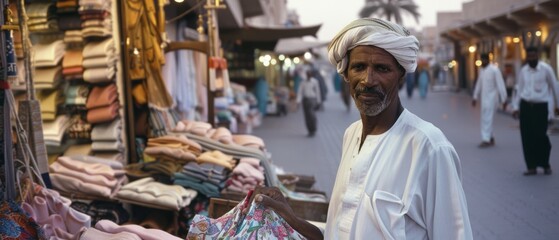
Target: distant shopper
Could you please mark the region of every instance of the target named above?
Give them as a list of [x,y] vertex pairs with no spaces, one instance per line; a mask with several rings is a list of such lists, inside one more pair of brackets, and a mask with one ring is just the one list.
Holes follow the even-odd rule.
[[316,111],[318,107],[321,102],[321,93],[319,84],[317,79],[314,78],[311,70],[306,71],[306,79],[301,82],[298,90],[297,99],[297,105],[302,103],[303,107],[305,122],[308,132],[308,137],[314,137],[317,129],[317,124]]
[[460,160],[453,146],[439,129],[432,124],[423,120],[403,107],[398,93],[405,81],[405,74],[416,70],[419,41],[401,26],[381,19],[363,18],[352,22],[336,35],[328,47],[328,57],[349,84],[351,94],[361,117],[346,129],[342,145],[342,155],[330,201],[324,232],[296,215],[278,188],[266,188],[255,196],[255,201],[272,209],[299,233],[309,239],[439,239],[466,240],[473,239],[465,196],[461,182]]
[[406,90],[408,98],[410,98],[413,96],[413,92],[415,87],[415,73],[407,73],[405,79],[406,77]]
[[481,60],[482,64],[479,70],[478,78],[476,83],[472,102],[472,106],[475,107],[479,98],[481,97],[481,135],[482,141],[478,147],[483,148],[494,146],[495,142],[495,139],[493,135],[493,122],[494,114],[499,103],[503,104],[503,109],[506,106],[507,96],[505,85],[501,72],[496,65],[490,64],[489,55],[487,54],[481,54]]
[[416,74],[417,81],[418,83],[419,94],[422,99],[425,99],[427,95],[428,90],[431,79],[428,70],[428,65],[429,64],[425,63],[420,65],[417,73]]
[[550,175],[552,172],[549,162],[551,148],[551,144],[547,134],[548,118],[548,109],[549,99],[554,99],[556,108],[554,113],[559,114],[559,90],[557,79],[550,65],[539,61],[538,52],[538,48],[530,47],[526,49],[526,63],[521,69],[517,81],[517,98],[514,99],[513,106],[513,117],[520,118],[520,129],[525,162],[527,166],[527,170],[523,175],[528,176],[537,174],[536,168],[540,167],[544,169],[544,174]]

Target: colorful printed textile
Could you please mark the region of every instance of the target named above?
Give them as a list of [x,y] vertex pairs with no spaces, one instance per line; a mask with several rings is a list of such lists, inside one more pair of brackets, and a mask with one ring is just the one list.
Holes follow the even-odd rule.
[[221,217],[217,219],[213,219],[200,215],[196,215],[193,219],[186,240],[205,239],[241,239],[245,240],[266,239],[306,239],[292,228],[288,223],[271,209],[262,207],[260,204],[252,203],[247,214],[245,215],[241,213],[243,205],[245,201],[241,201],[237,206]]
[[4,240],[15,239],[22,239],[20,240],[29,239],[47,239],[37,223],[24,212],[18,204],[12,201],[3,201],[0,205],[0,239],[6,239]]

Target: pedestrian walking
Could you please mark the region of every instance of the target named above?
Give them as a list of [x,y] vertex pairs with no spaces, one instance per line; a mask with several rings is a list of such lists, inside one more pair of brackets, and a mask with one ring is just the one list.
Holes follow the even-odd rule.
[[481,98],[481,137],[482,141],[477,147],[484,148],[494,146],[495,140],[493,133],[493,122],[494,114],[500,102],[503,106],[503,110],[506,107],[507,95],[505,84],[502,74],[498,67],[490,63],[489,54],[481,54],[481,60],[482,64],[480,68],[473,95],[472,106],[475,107],[477,103],[477,100]]
[[350,125],[345,132],[342,147],[342,155],[329,205],[327,220],[324,232],[305,220],[297,217],[278,188],[265,188],[258,191],[255,201],[266,207],[271,208],[299,233],[309,239],[447,239],[460,240],[473,238],[466,201],[460,178],[460,161],[455,149],[440,130],[432,124],[423,120],[403,107],[398,94],[405,81],[405,74],[416,70],[419,41],[401,26],[381,19],[363,18],[350,23],[333,39],[328,48],[328,57],[349,84],[352,97],[362,118]]
[[406,90],[408,98],[410,98],[413,96],[413,92],[415,87],[415,73],[407,73],[406,76]]
[[305,122],[308,132],[308,137],[314,137],[317,129],[317,123],[316,112],[317,108],[321,102],[321,93],[319,85],[318,80],[313,77],[312,71],[308,70],[306,73],[306,79],[300,83],[296,100],[298,104],[302,103],[303,107]]
[[419,71],[415,74],[418,79],[418,84],[419,94],[422,99],[425,99],[427,94],[430,81],[430,78],[428,70],[428,63],[425,61],[420,61]]
[[537,174],[537,167],[543,168],[546,175],[552,174],[549,160],[551,149],[551,143],[547,134],[548,118],[548,104],[551,104],[550,99],[554,99],[555,103],[555,113],[559,115],[559,84],[551,66],[544,62],[539,61],[538,53],[538,49],[534,47],[528,47],[526,50],[526,63],[521,69],[517,81],[517,97],[513,103],[513,118],[519,118],[523,152],[527,170],[523,175],[528,176]]

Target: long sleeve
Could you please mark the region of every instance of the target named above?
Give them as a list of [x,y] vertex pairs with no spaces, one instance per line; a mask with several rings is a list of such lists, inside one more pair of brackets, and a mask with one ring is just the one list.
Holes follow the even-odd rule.
[[482,86],[481,88],[482,82],[481,84],[483,71],[480,69],[476,83],[473,95],[473,99],[476,100],[478,100],[480,98],[481,90]]
[[429,239],[454,239],[458,240],[463,239],[473,239],[466,201],[465,194],[462,187],[461,178],[461,170],[459,158],[453,147],[449,146],[441,146],[436,148],[429,154],[430,156],[427,174],[427,185],[425,189],[424,203],[425,209],[425,221]]
[[313,83],[317,99],[317,103],[320,104],[322,101],[320,87],[318,83],[318,80],[314,79],[314,85]]
[[514,99],[513,97],[513,102],[512,106],[515,111],[519,110],[520,102],[521,99],[520,94],[523,91],[525,83],[524,74],[525,68],[527,66],[525,66],[523,67],[522,67],[518,76],[517,77],[517,83],[515,87],[516,93]]
[[299,86],[297,93],[296,100],[297,103],[301,103],[303,96],[303,88],[306,87],[306,82],[304,81],[302,81]]
[[495,75],[496,84],[499,96],[499,102],[502,103],[506,102],[507,98],[507,94],[504,80],[501,73],[498,69],[499,68],[496,68]]

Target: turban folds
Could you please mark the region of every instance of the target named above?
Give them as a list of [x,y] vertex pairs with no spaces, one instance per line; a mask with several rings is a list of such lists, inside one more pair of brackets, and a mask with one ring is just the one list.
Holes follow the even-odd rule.
[[390,53],[407,72],[414,72],[417,66],[417,56],[419,49],[419,42],[415,36],[410,35],[409,31],[399,25],[379,19],[373,18],[362,18],[354,21],[349,24],[337,34],[328,46],[328,55],[330,62],[336,66],[338,73],[343,74],[348,64],[348,58],[347,53],[355,47],[363,45],[372,45],[383,49]]

